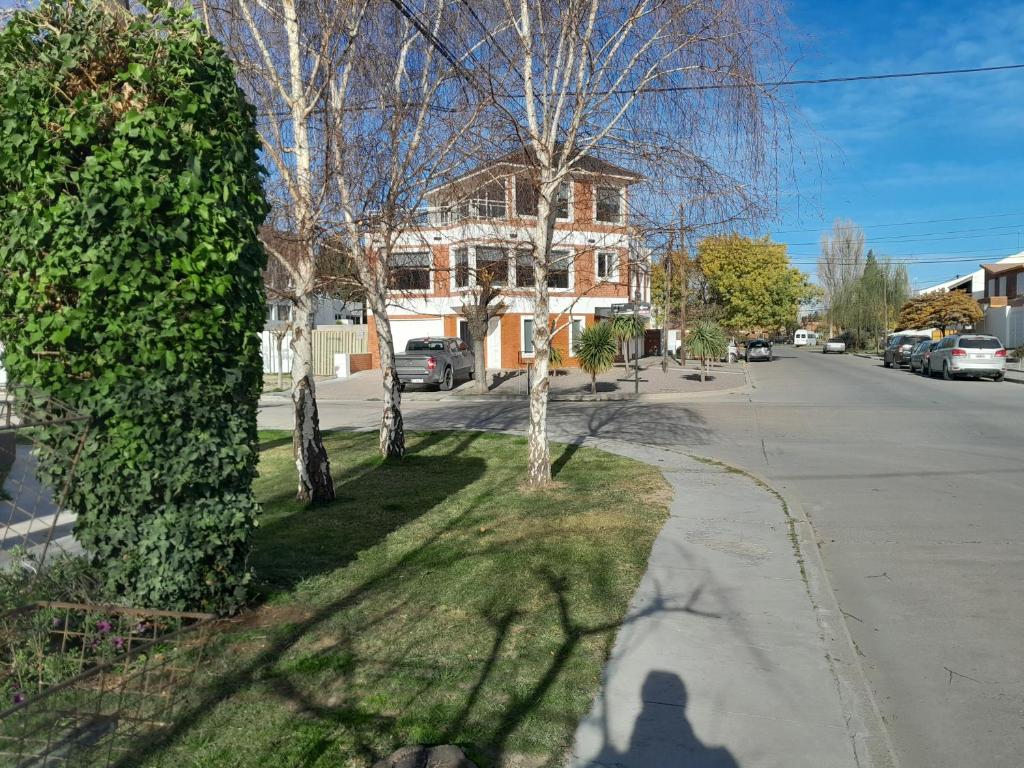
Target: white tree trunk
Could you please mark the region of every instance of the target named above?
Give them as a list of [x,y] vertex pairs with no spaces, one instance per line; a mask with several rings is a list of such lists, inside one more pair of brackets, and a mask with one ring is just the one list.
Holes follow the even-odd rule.
[[319,426],[318,410],[315,397],[312,338],[314,315],[313,297],[310,292],[300,292],[296,305],[291,346],[293,358],[292,373],[292,398],[294,407],[295,425],[293,436],[294,458],[298,475],[297,499],[301,501],[318,503],[334,500],[335,494],[328,456],[323,444]]
[[386,458],[402,458],[405,452],[405,442],[404,425],[401,410],[401,388],[395,364],[394,344],[390,322],[386,309],[386,299],[378,292],[367,292],[367,300],[374,314],[376,331],[383,378],[383,407],[382,420],[379,435],[379,444],[381,455]]
[[549,389],[550,316],[548,280],[548,261],[554,226],[550,202],[555,185],[550,183],[548,193],[539,195],[537,223],[535,227],[534,245],[537,250],[534,260],[534,321],[533,336],[534,358],[534,373],[529,396],[528,463],[528,486],[539,489],[549,484],[551,479],[550,455],[547,428],[547,413]]

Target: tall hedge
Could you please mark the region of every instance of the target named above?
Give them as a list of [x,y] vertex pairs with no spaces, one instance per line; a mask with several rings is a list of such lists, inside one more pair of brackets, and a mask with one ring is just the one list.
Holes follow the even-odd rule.
[[[78,463],[71,506],[78,516],[74,533],[102,572],[108,594],[124,602],[148,607],[233,609],[244,597],[250,576],[247,562],[258,509],[251,490],[258,453],[255,416],[262,375],[257,333],[265,316],[260,274],[266,260],[256,234],[267,212],[258,163],[254,113],[235,83],[233,68],[220,48],[184,13],[156,5],[150,12],[131,16],[110,2],[44,2],[37,11],[19,13],[0,34],[0,341],[6,345],[5,365],[12,380],[62,399],[90,416],[90,436]],[[40,464],[57,481],[72,461],[70,436],[56,429],[49,434]]]

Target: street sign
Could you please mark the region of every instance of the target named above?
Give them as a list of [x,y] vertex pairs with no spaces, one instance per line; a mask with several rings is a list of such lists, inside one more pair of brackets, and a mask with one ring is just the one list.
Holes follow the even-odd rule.
[[613,315],[618,316],[629,315],[634,314],[642,318],[647,319],[651,318],[651,304],[648,302],[630,302],[632,303],[613,304],[611,307]]

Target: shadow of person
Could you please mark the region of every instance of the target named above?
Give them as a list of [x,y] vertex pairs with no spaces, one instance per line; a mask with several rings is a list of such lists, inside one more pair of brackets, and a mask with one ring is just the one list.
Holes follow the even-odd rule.
[[642,690],[642,707],[634,724],[629,746],[623,753],[607,743],[599,756],[589,763],[590,766],[607,768],[741,768],[727,748],[705,746],[696,735],[686,716],[687,692],[683,681],[674,673],[662,671],[651,671],[645,679]]

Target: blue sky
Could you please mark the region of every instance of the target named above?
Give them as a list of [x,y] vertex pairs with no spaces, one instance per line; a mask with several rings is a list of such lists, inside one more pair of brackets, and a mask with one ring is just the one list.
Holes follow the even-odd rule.
[[[791,88],[791,97],[796,108],[793,125],[800,149],[795,182],[783,190],[781,218],[771,229],[776,239],[789,244],[792,261],[812,273],[820,237],[838,216],[861,224],[875,253],[924,261],[963,259],[946,263],[910,265],[909,270],[914,287],[972,271],[977,265],[1024,249],[1024,70],[1005,72]],[[945,69],[1024,63],[1024,2],[877,1],[796,0],[789,5],[788,42],[797,64],[792,78],[809,78],[906,71]],[[948,220],[904,226],[869,226],[903,222]]]

